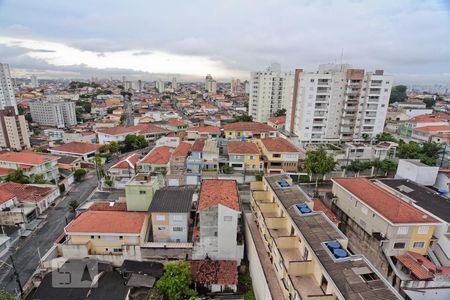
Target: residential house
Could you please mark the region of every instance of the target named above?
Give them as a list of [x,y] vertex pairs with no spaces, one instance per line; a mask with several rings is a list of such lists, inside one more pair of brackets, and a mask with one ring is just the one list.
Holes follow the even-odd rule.
[[57,155],[68,156],[72,156],[79,157],[85,161],[91,161],[95,156],[95,155],[99,153],[100,144],[95,144],[83,142],[74,141],[63,145],[54,147],[49,149],[51,154]]
[[401,137],[407,138],[411,138],[414,128],[429,126],[436,126],[447,125],[449,124],[449,120],[437,114],[432,114],[430,115],[421,115],[414,117],[407,121],[401,124],[398,129],[398,132]]
[[177,186],[185,184],[186,164],[186,159],[188,156],[191,146],[191,144],[184,142],[180,142],[173,152],[171,156],[169,164],[170,164],[170,169],[166,177],[169,186]]
[[184,120],[183,119],[173,118],[169,118],[167,122],[167,129],[168,129],[173,132],[184,132],[187,128],[187,126]]
[[[438,134],[449,134],[450,132],[450,125],[435,125],[431,126],[417,127],[413,129],[411,137],[414,140],[418,142],[428,142],[432,141],[433,137]],[[438,141],[435,138],[434,141]]]
[[132,134],[139,135],[143,135],[147,141],[156,141],[159,137],[164,136],[169,132],[168,130],[154,125],[148,124],[140,124],[135,126],[127,127],[121,127],[101,128],[97,129],[98,142],[102,145],[107,144],[112,141],[121,142],[119,141],[124,141],[126,136]]
[[260,159],[261,153],[256,143],[248,141],[230,141],[227,148],[229,160],[229,166],[236,170],[241,170],[247,172],[258,172],[264,170],[264,163]]
[[154,193],[158,190],[160,186],[159,182],[156,177],[151,176],[148,174],[138,174],[125,184],[125,191],[127,207],[128,211],[147,211],[153,199]]
[[286,139],[282,138],[264,138],[258,141],[259,143],[264,161],[266,173],[294,172],[298,172],[299,150]]
[[108,211],[99,211],[89,210],[82,213],[65,227],[64,232],[66,236],[64,243],[60,245],[62,253],[65,258],[84,258],[93,255],[103,255],[103,259],[108,259],[105,255],[117,255],[123,257],[140,259],[140,247],[144,240],[148,225],[148,214],[140,212]]
[[200,183],[201,173],[203,165],[203,160],[202,155],[205,144],[205,140],[201,139],[195,141],[191,148],[190,153],[186,160],[186,184],[191,185],[196,185]]
[[223,127],[225,135],[225,138],[230,139],[239,139],[254,138],[258,138],[277,137],[277,130],[270,126],[269,125],[257,122],[236,122],[234,123],[225,124]]
[[80,142],[91,143],[96,143],[97,141],[97,135],[95,132],[89,131],[83,131],[81,132],[64,132],[62,139],[62,142],[65,144],[76,141]]
[[371,263],[365,256],[352,254],[347,248],[348,239],[327,216],[324,212],[315,210],[315,204],[299,186],[294,184],[287,174],[265,176],[262,181],[250,183],[250,199],[251,213],[246,213],[246,246],[248,255],[250,274],[252,278],[254,292],[257,299],[333,299],[345,300],[354,299],[366,300],[373,299],[403,299],[400,295]]
[[167,173],[169,170],[170,165],[169,165],[172,154],[174,152],[175,148],[167,146],[159,146],[161,147],[156,147],[151,150],[146,156],[137,162],[138,171],[146,173],[151,172],[158,172],[162,171]]
[[192,275],[192,279],[198,288],[205,288],[212,292],[218,292],[222,293],[231,292],[237,292],[238,277],[237,264],[235,260],[217,260],[205,259],[203,260],[194,260],[190,261],[190,270]]
[[196,127],[191,127],[186,129],[186,141],[192,142],[197,140],[200,139],[214,139],[220,137],[221,133],[221,129],[215,126],[198,126]]
[[58,180],[59,176],[57,165],[58,165],[58,157],[51,155],[42,154],[34,152],[21,151],[23,152],[8,152],[0,153],[0,167],[3,168],[23,171],[23,174],[30,177],[33,177],[37,175],[42,175],[44,179],[49,181],[54,180]]
[[219,166],[219,153],[218,142],[215,140],[206,140],[203,147],[202,156],[203,161],[202,162],[202,172],[210,174],[217,174]]
[[119,189],[124,189],[127,182],[131,180],[136,174],[136,164],[140,158],[140,154],[135,153],[126,157],[114,165],[110,167],[108,171],[108,175],[110,176],[113,183],[113,187]]
[[192,189],[175,187],[170,187],[157,190],[155,194],[148,210],[151,214],[152,234],[153,242],[171,242],[184,243],[188,242],[190,219],[190,213],[193,207],[193,197],[196,190]]
[[193,259],[202,259],[209,258],[215,260],[235,260],[239,265],[243,258],[244,250],[242,243],[241,221],[240,220],[241,211],[236,181],[232,180],[224,180],[204,179],[201,184],[199,199],[197,208],[198,220],[197,227],[199,232],[195,241],[192,255]]
[[280,116],[276,117],[270,117],[267,122],[267,126],[268,125],[276,129],[277,130],[284,130],[286,121],[286,116]]

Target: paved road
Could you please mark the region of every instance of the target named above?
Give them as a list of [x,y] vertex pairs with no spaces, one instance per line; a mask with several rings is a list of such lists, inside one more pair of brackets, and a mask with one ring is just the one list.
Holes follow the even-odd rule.
[[[90,172],[81,183],[74,185],[68,194],[54,207],[50,207],[46,213],[48,217],[43,225],[24,240],[20,240],[17,246],[18,249],[12,254],[23,286],[34,272],[39,264],[38,248],[42,256],[50,249],[54,242],[61,234],[66,224],[66,216],[69,222],[71,216],[67,204],[76,199],[79,203],[88,198],[97,186],[97,180],[95,172]],[[18,291],[18,287],[13,274],[12,270],[9,266],[3,265],[0,269],[0,287],[12,292]],[[11,264],[9,258],[7,263]]]

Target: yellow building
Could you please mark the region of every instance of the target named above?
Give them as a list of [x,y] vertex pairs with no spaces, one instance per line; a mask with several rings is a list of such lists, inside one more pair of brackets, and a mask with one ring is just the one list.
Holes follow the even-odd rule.
[[264,138],[258,141],[262,152],[262,156],[264,160],[265,168],[267,174],[274,173],[290,172],[294,172],[294,173],[298,171],[299,152],[297,148],[286,139],[282,138]]
[[261,154],[259,149],[256,144],[252,142],[236,141],[229,141],[228,145],[229,165],[236,170],[242,170],[246,171],[255,172],[263,171],[264,166],[260,158]]
[[129,252],[136,253],[137,249],[143,244],[148,227],[148,213],[120,211],[98,211],[88,210],[80,215],[65,227],[66,240],[63,246],[63,255],[66,257],[85,257],[82,255],[121,255],[125,252]]
[[277,130],[266,124],[261,123],[257,122],[236,122],[234,123],[226,124],[223,126],[225,134],[225,138],[230,139],[239,139],[256,138],[277,137]]
[[246,243],[251,276],[261,280],[253,280],[256,299],[318,299],[322,300],[345,299],[403,299],[399,294],[363,255],[354,255],[347,249],[348,239],[322,211],[314,211],[314,204],[302,190],[286,175],[273,175],[264,177],[262,182],[255,182],[250,185],[251,194],[250,201],[252,214],[246,214]]

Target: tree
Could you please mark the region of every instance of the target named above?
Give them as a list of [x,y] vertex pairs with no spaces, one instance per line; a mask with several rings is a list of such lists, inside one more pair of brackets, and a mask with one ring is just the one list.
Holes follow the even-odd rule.
[[4,181],[9,182],[14,182],[24,184],[28,184],[31,182],[29,177],[23,174],[23,170],[22,172],[21,168],[10,173],[5,177]]
[[131,134],[126,136],[124,141],[122,142],[123,148],[123,152],[127,152],[135,150],[144,148],[148,146],[148,143],[143,135],[139,135]]
[[15,296],[4,289],[0,289],[0,300],[15,300],[16,298]]
[[355,178],[357,175],[358,177],[360,172],[368,169],[372,168],[374,162],[368,161],[353,160],[349,165],[345,167],[345,169],[354,173],[355,173]]
[[426,98],[422,101],[426,104],[426,108],[431,109],[429,108],[433,108],[436,102],[437,101],[433,99],[435,98]]
[[398,143],[399,141],[393,136],[389,133],[383,133],[377,134],[375,138],[376,141],[379,142],[387,141],[392,142]]
[[398,157],[402,159],[419,159],[421,155],[421,151],[422,151],[420,144],[419,144],[415,142],[408,142],[410,143],[406,143],[399,145],[397,152]]
[[187,296],[191,297],[195,296],[196,292],[188,287],[192,282],[192,276],[191,276],[189,263],[184,261],[179,262],[164,264],[164,272],[162,277],[157,281],[156,286],[159,291],[163,294],[167,296],[169,300],[175,300],[182,299]]
[[252,122],[253,120],[252,116],[244,115],[240,116],[236,116],[234,119],[234,122]]
[[48,153],[48,152],[47,148],[41,147],[37,147],[33,149],[34,152],[47,153]]
[[385,173],[385,177],[386,176],[390,173],[395,171],[397,169],[397,165],[393,160],[385,159],[380,162],[380,169]]
[[392,88],[389,102],[391,103],[398,102],[404,102],[407,98],[406,92],[407,88],[407,86],[403,85],[397,85]]
[[76,181],[79,182],[84,178],[87,173],[88,172],[84,169],[80,168],[80,169],[75,170],[74,175]]
[[280,109],[276,112],[274,114],[275,117],[284,116],[286,116],[286,109],[282,108],[284,109]]
[[422,144],[422,153],[427,156],[431,158],[435,159],[439,158],[439,156],[443,151],[443,147],[441,144],[434,142],[428,142]]
[[78,208],[79,204],[76,200],[71,200],[68,205],[69,209],[70,212],[75,213],[76,209]]
[[104,175],[103,164],[103,160],[101,156],[97,154],[94,158],[94,163],[96,167],[96,171],[99,182]]
[[318,149],[320,150],[314,151],[308,151],[306,154],[306,158],[304,162],[304,167],[307,172],[312,175],[315,174],[316,176],[315,190],[317,193],[318,181],[318,175],[324,176],[327,173],[333,170],[337,163],[334,159],[334,157],[330,155],[322,148]]
[[42,174],[38,174],[34,176],[33,177],[33,183],[38,184],[47,184],[49,183],[44,177]]

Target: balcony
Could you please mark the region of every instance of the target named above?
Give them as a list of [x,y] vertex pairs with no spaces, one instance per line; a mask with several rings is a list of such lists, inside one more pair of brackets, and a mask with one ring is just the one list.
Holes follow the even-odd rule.
[[326,113],[325,112],[321,112],[315,111],[313,116],[316,117],[322,117],[322,118],[326,116]]
[[272,199],[270,193],[271,192],[263,191],[253,191],[252,193],[252,197],[255,202],[265,202],[272,203]]
[[330,89],[327,87],[318,87],[317,90],[317,94],[324,94],[329,93]]
[[264,191],[264,183],[261,181],[254,181],[256,182],[251,182],[250,185],[250,191]]

